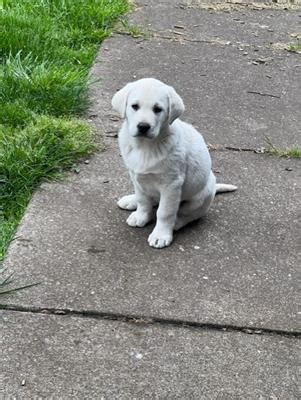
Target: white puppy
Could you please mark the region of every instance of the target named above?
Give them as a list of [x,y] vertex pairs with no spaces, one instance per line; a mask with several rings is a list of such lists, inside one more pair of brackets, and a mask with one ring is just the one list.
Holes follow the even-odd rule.
[[135,194],[124,196],[117,202],[120,208],[128,210],[136,210],[127,218],[127,224],[134,227],[142,227],[155,218],[155,210],[154,206],[158,205],[156,226],[148,238],[149,245],[156,248],[162,248],[170,245],[173,239],[173,231],[179,229],[188,223],[201,217],[206,213],[217,192],[232,191],[237,189],[234,185],[216,184],[216,180],[211,168],[211,158],[202,136],[189,124],[177,119],[184,111],[183,101],[173,88],[153,78],[147,78],[130,83],[115,94],[112,100],[112,106],[125,120],[119,134],[119,143],[122,156],[130,174],[135,190]]

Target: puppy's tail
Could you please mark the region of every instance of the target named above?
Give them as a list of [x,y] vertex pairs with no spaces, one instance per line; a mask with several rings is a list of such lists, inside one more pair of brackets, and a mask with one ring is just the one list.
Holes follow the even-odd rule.
[[216,185],[216,193],[220,193],[236,191],[238,188],[236,186],[229,184],[225,184],[219,183],[217,184]]

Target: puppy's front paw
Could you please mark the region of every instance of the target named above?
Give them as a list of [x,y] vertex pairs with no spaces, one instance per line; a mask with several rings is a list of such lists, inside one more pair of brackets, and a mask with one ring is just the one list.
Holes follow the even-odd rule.
[[162,232],[159,231],[155,228],[153,232],[150,235],[148,239],[148,242],[151,247],[158,248],[163,248],[168,246],[172,243],[173,237],[173,233],[168,231]]
[[120,208],[123,209],[131,211],[136,210],[137,206],[137,203],[135,194],[133,194],[124,196],[120,199],[119,199],[117,203]]
[[143,227],[151,220],[151,216],[147,213],[140,213],[136,211],[132,213],[131,213],[126,222],[127,222],[128,225],[134,227]]

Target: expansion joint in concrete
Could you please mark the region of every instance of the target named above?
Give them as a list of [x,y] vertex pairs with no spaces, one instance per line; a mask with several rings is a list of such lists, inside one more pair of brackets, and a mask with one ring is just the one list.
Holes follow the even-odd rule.
[[270,336],[279,336],[295,338],[301,337],[301,332],[297,331],[288,331],[280,329],[272,329],[268,328],[232,325],[233,324],[206,323],[160,317],[131,314],[125,314],[110,312],[105,312],[90,310],[80,310],[43,307],[36,307],[9,305],[0,305],[0,310],[6,311],[26,313],[34,314],[51,315],[65,317],[71,316],[83,318],[88,318],[100,320],[106,320],[123,322],[136,325],[150,325],[169,326],[177,328],[191,328],[202,331],[236,332],[246,334],[250,334]]

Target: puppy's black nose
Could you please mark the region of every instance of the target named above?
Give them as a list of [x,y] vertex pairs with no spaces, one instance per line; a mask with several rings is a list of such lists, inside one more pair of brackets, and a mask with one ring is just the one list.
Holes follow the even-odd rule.
[[147,123],[142,122],[137,125],[138,131],[141,134],[145,134],[149,131],[150,127],[151,126]]

